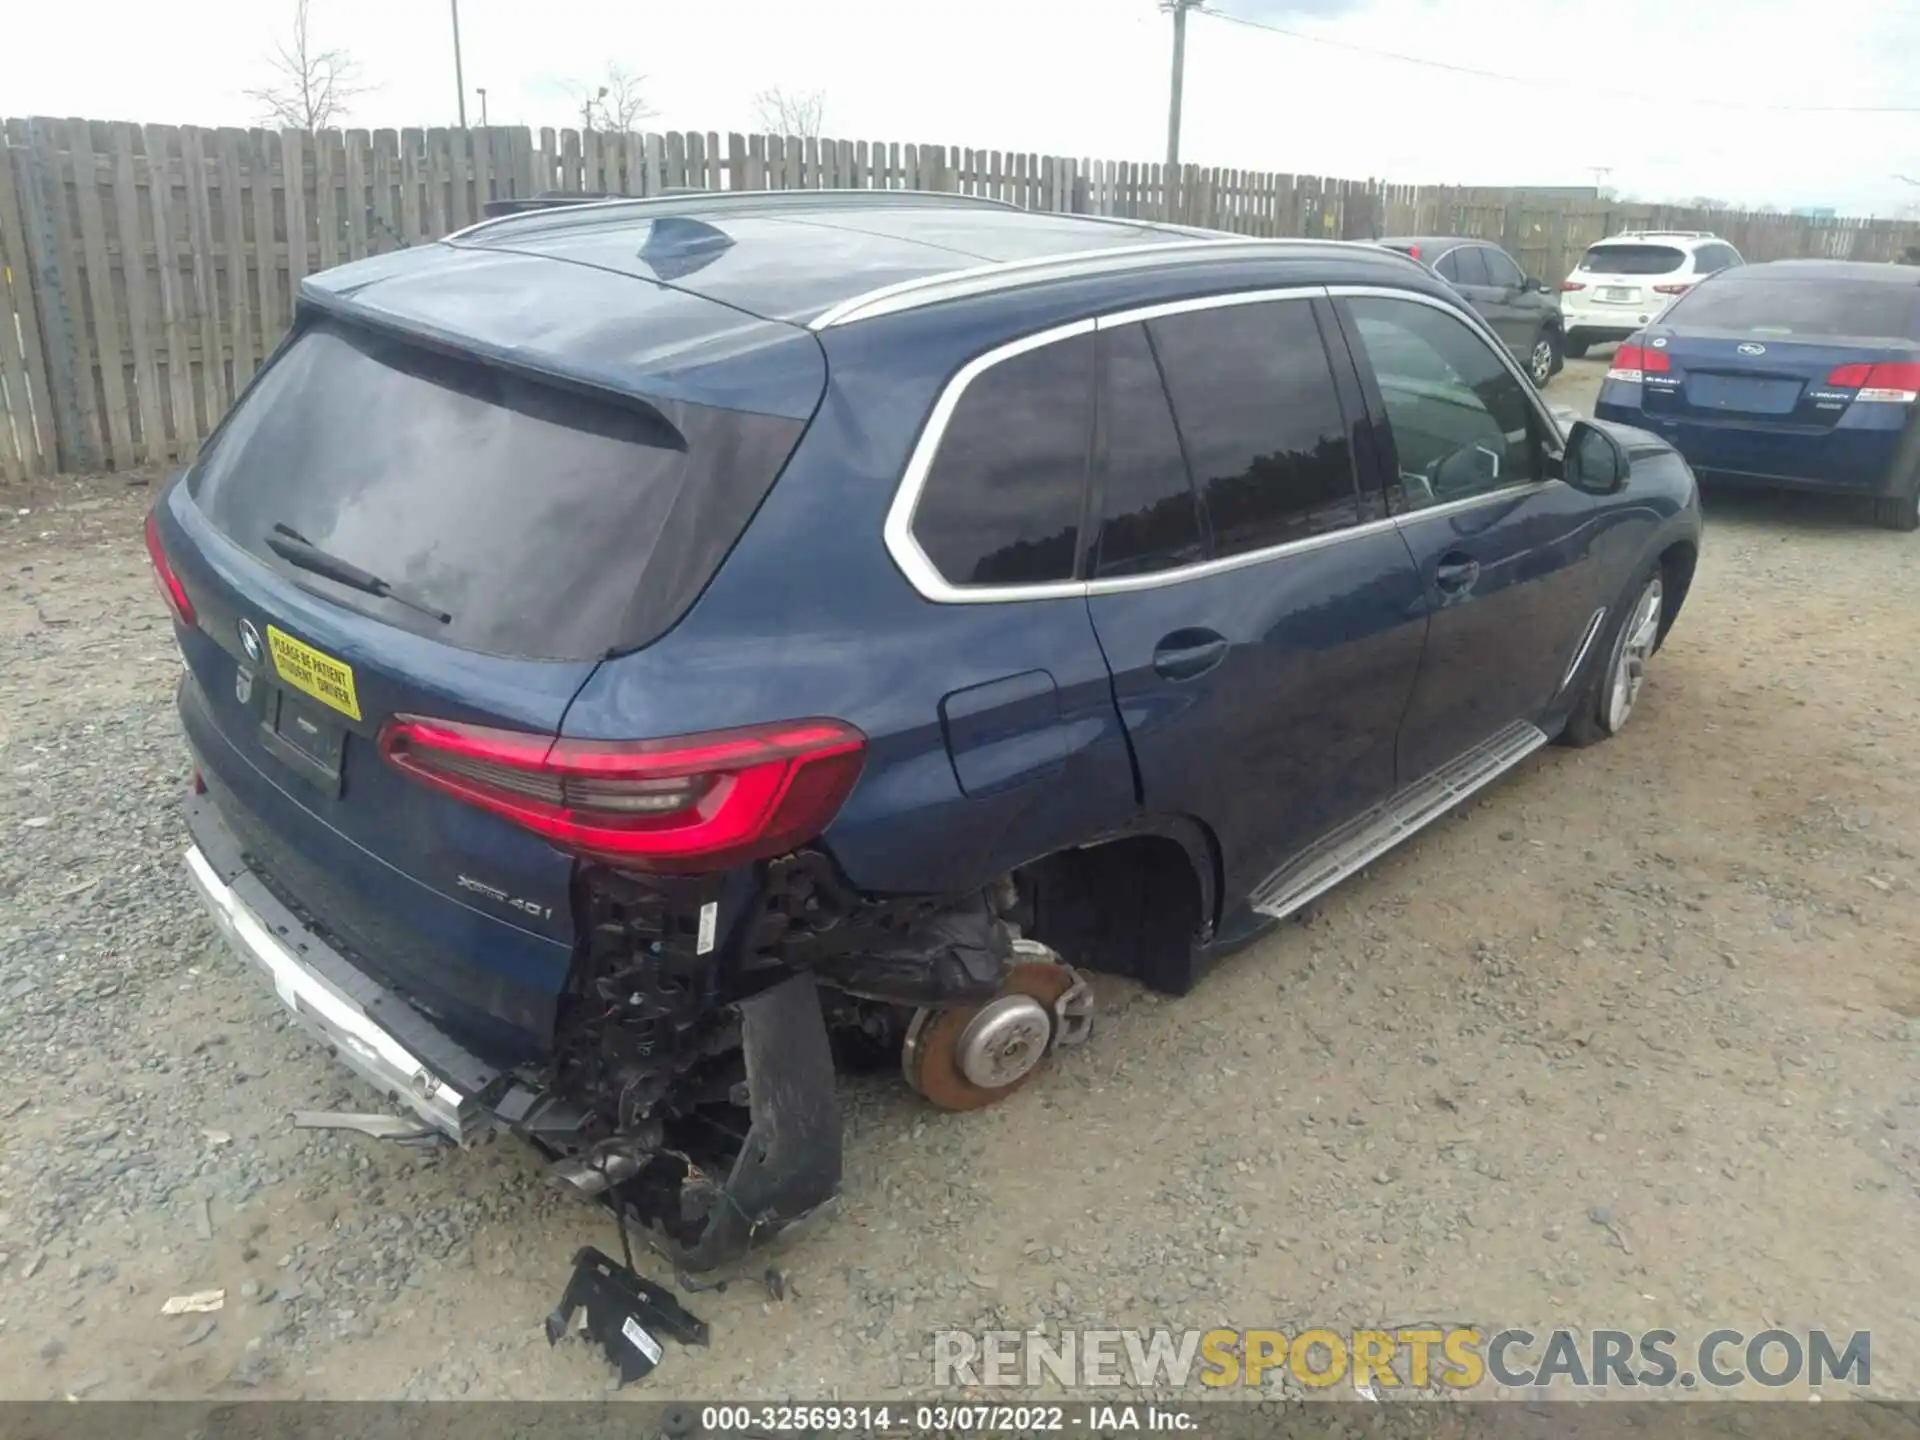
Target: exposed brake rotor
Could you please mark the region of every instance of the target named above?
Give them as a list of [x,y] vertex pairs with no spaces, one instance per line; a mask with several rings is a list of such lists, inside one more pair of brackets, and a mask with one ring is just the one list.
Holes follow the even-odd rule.
[[[981,1109],[1017,1091],[1037,1072],[1046,1056],[1059,1045],[1080,1043],[1091,1028],[1092,991],[1072,967],[1053,960],[1034,960],[1013,965],[995,996],[980,1005],[917,1011],[909,1026],[901,1058],[907,1082],[934,1105],[953,1112]],[[1017,946],[1028,953],[1052,954],[1042,946],[1027,941]]]

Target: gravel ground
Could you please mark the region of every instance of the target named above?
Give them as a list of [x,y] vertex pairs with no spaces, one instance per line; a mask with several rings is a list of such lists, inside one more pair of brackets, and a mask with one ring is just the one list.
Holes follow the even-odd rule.
[[[969,1117],[936,1114],[884,1079],[851,1084],[847,1189],[840,1215],[784,1250],[785,1298],[741,1284],[690,1301],[714,1326],[710,1351],[671,1350],[647,1393],[868,1397],[927,1390],[933,1328],[1366,1325],[1430,1319],[1541,1325],[1872,1329],[1876,1391],[1920,1395],[1920,1081],[1920,901],[1911,878],[1920,835],[1920,623],[1911,595],[1920,539],[1872,530],[1847,506],[1709,496],[1711,534],[1692,597],[1628,733],[1591,752],[1549,751],[1176,1001],[1108,982],[1096,1038],[1003,1107]],[[518,1144],[428,1154],[288,1125],[295,1108],[373,1108],[372,1097],[284,1024],[270,996],[218,946],[179,873],[185,759],[169,701],[178,663],[138,539],[149,487],[109,476],[0,493],[0,1341],[0,1397],[557,1397],[601,1395],[609,1372],[582,1344],[549,1349],[540,1330],[577,1245],[612,1241],[600,1213],[549,1188]],[[1554,384],[1552,399],[1584,407],[1604,362],[1582,361]],[[218,1314],[161,1318],[166,1296],[224,1288]]]

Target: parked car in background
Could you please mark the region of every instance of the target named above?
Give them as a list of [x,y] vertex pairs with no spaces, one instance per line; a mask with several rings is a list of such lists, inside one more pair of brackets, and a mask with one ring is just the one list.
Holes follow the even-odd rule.
[[794,191],[615,202],[515,215],[303,280],[291,335],[150,517],[146,542],[187,663],[178,703],[194,767],[188,870],[222,929],[308,1027],[427,1126],[464,1140],[500,1127],[543,1146],[563,1181],[622,1202],[686,1270],[719,1267],[824,1203],[842,1175],[833,1056],[883,1054],[930,1103],[965,1111],[1009,1095],[1091,1024],[1090,967],[1173,992],[1550,741],[1590,744],[1620,731],[1693,576],[1701,528],[1693,476],[1660,440],[1583,421],[1564,431],[1486,324],[1425,268],[1370,245],[1276,241],[1049,214],[954,196]]
[[1421,261],[1464,296],[1521,363],[1538,388],[1563,368],[1564,332],[1559,298],[1551,287],[1527,274],[1500,246],[1469,237],[1386,237],[1377,243]]
[[1873,496],[1877,523],[1906,532],[1920,527],[1920,271],[1901,265],[1830,261],[1785,261],[1735,268],[1695,287],[1654,323],[1620,345],[1600,393],[1596,414],[1659,434],[1674,445],[1701,475],[1737,483]]
[[1592,245],[1559,287],[1569,357],[1582,358],[1592,345],[1622,340],[1658,317],[1663,309],[1707,276],[1745,264],[1735,247],[1707,232],[1646,232],[1624,232]]

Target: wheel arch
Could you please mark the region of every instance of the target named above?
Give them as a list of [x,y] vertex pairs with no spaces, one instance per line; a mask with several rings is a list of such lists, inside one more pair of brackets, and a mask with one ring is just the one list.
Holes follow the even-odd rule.
[[1217,838],[1204,822],[1187,815],[1156,815],[1021,866],[1014,874],[1028,933],[1080,968],[1130,976],[1153,989],[1184,994],[1198,976],[1197,955],[1219,927],[1222,865]]
[[1659,553],[1657,560],[1662,580],[1662,604],[1661,637],[1662,643],[1676,620],[1688,594],[1698,563],[1698,542],[1690,537],[1673,541]]

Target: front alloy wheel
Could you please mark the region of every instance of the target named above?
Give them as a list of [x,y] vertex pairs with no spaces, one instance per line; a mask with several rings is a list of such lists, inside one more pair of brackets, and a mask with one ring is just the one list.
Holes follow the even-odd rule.
[[1603,698],[1602,717],[1608,734],[1618,733],[1630,718],[1644,684],[1647,664],[1658,644],[1663,598],[1663,586],[1660,578],[1655,576],[1649,580],[1637,599],[1616,645]]

